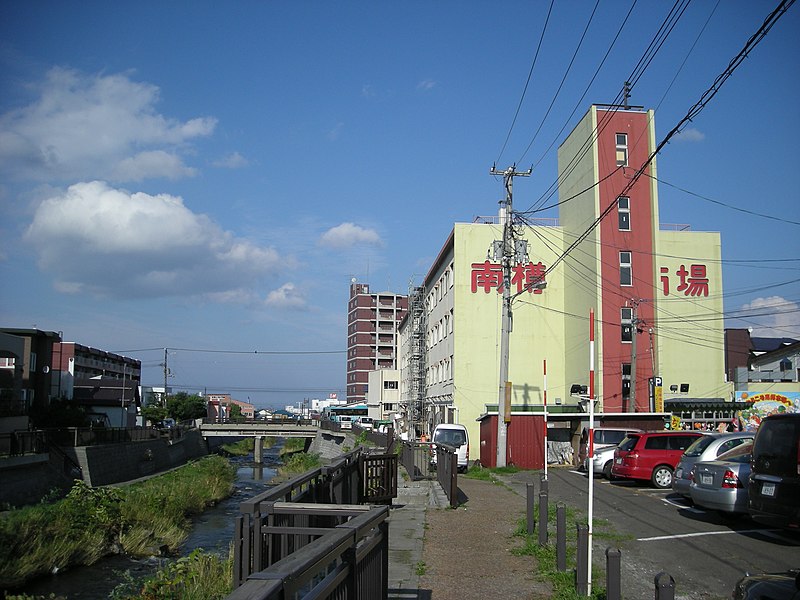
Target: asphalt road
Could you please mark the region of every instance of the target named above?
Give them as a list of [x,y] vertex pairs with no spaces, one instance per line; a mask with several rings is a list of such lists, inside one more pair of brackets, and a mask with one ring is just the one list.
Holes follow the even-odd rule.
[[[609,481],[595,477],[593,564],[605,567],[605,547],[618,547],[622,552],[622,590],[624,598],[654,598],[654,576],[664,571],[675,579],[675,599],[690,600],[730,599],[735,583],[745,573],[777,572],[800,567],[800,533],[763,527],[746,517],[732,519],[694,506],[669,490],[657,490],[644,483]],[[549,503],[562,501],[586,513],[588,504],[588,475],[572,469],[549,469]],[[605,532],[616,532],[615,536],[607,536]]]

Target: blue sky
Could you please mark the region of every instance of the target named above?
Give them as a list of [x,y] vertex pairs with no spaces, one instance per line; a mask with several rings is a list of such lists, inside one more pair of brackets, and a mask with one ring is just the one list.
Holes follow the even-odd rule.
[[[533,176],[515,184],[515,208],[532,207],[556,179],[556,148],[591,104],[612,102],[670,11],[670,2],[605,0],[594,2],[555,2],[535,65],[531,67],[550,4],[546,2],[91,2],[61,3],[33,1],[0,4],[0,311],[2,325],[63,331],[64,339],[141,358],[144,384],[163,384],[163,348],[169,348],[170,386],[226,393],[261,406],[286,404],[344,389],[347,297],[351,277],[403,294],[425,274],[455,222],[495,214],[504,189],[488,168],[535,165]],[[753,327],[756,334],[800,337],[800,250],[798,222],[800,8],[794,7],[777,23],[702,112],[658,157],[661,222],[689,224],[693,229],[722,232],[726,327]],[[697,1],[690,4],[632,90],[631,103],[656,110],[656,133],[659,140],[687,113],[765,19],[773,3]],[[592,84],[588,85],[632,6],[631,14]],[[530,81],[512,129],[511,125],[530,72]]]

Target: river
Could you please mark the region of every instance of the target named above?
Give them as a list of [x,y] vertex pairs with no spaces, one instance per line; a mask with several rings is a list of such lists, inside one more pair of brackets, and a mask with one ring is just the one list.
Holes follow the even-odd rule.
[[[194,518],[192,528],[187,539],[181,547],[180,555],[184,556],[199,548],[227,555],[229,544],[233,536],[234,520],[239,513],[239,503],[267,489],[280,464],[281,441],[263,452],[263,465],[256,465],[252,456],[234,457],[229,459],[238,468],[234,494]],[[114,589],[131,576],[137,579],[152,574],[171,558],[151,557],[143,559],[134,559],[124,556],[110,556],[90,566],[71,568],[30,582],[16,593],[47,597],[51,594],[69,600],[106,600]]]

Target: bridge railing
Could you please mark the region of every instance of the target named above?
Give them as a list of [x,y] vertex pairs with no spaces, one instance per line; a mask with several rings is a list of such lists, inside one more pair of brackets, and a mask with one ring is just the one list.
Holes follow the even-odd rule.
[[[364,506],[363,502],[386,502],[397,495],[397,456],[393,454],[368,454],[360,447],[327,466],[311,470],[241,503],[234,530],[234,588],[247,587],[256,596],[231,596],[238,597],[278,598],[283,596],[262,595],[261,586],[252,581],[281,580],[281,589],[293,589],[294,582],[304,579],[310,557],[316,557],[315,565],[325,567],[320,572],[333,568],[349,572],[348,577],[358,577],[358,588],[371,589],[372,581],[381,581],[385,589],[386,577],[376,572],[378,563],[370,560],[371,566],[359,566],[367,547],[384,546],[385,530],[380,524],[388,516],[388,512],[373,512],[379,508]],[[348,553],[340,540],[336,545],[342,554],[332,555],[322,538],[338,527],[352,530],[347,539],[352,551]],[[354,527],[355,518],[366,512],[372,515],[367,521],[369,525]],[[378,550],[380,561],[388,561],[388,550]],[[367,593],[348,597],[371,598],[386,597]],[[350,555],[357,549],[356,558]],[[287,573],[287,565],[294,565]]]
[[[277,502],[271,506],[271,517],[276,524],[262,526],[263,535],[276,537],[276,548],[279,555],[296,543],[298,547],[275,562],[268,568],[252,575],[228,596],[228,600],[279,600],[302,598],[346,598],[358,600],[388,599],[388,507],[312,505]],[[343,520],[340,524],[325,529],[318,519]],[[289,536],[284,533],[287,529],[295,532]],[[287,527],[289,520],[297,522]]]

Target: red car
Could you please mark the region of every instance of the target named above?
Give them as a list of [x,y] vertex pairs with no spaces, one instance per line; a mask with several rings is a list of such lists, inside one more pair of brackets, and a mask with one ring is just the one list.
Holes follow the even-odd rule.
[[611,470],[612,478],[621,478],[650,481],[656,488],[663,489],[671,488],[674,470],[684,452],[703,433],[691,431],[660,431],[656,432],[630,433],[618,446],[614,455],[614,463]]

